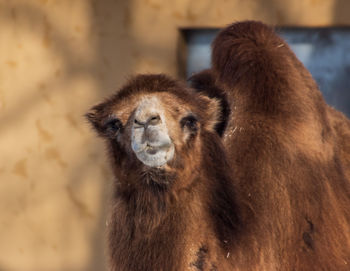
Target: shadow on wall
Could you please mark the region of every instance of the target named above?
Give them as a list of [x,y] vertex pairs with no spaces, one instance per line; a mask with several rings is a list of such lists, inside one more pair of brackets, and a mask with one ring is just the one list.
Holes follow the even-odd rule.
[[[40,77],[41,85],[29,86],[18,94],[15,101],[8,110],[2,111],[0,133],[6,129],[21,126],[26,120],[27,116],[37,108],[45,98],[49,102],[56,91],[67,92],[73,91],[66,86],[74,85],[74,81],[80,78],[86,79],[94,83],[96,102],[100,100],[114,90],[117,84],[125,80],[125,76],[133,70],[131,58],[128,48],[131,42],[127,27],[130,22],[130,8],[132,1],[95,0],[90,2],[88,11],[91,21],[90,38],[94,51],[88,59],[80,56],[76,49],[69,47],[72,43],[69,36],[69,31],[65,31],[56,24],[57,23],[48,11],[33,4],[29,1],[18,1],[8,4],[0,3],[0,12],[10,16],[1,16],[0,20],[2,27],[17,24],[19,33],[24,33],[37,39],[42,39],[43,45],[62,65],[60,69],[55,72],[46,73],[45,77]],[[64,183],[67,194],[73,205],[81,209],[82,213],[94,220],[93,235],[88,237],[90,244],[90,260],[82,270],[88,270],[93,271],[106,269],[104,250],[106,211],[109,188],[107,186],[109,182],[100,182],[99,209],[96,217],[91,216],[79,194],[86,184],[86,177],[89,173],[91,168],[96,166],[96,162],[101,164],[104,162],[90,157],[104,150],[96,149],[96,145],[86,145],[84,151],[86,155],[78,157],[68,163],[61,158],[55,151],[51,151],[51,158],[56,159],[68,180],[59,180],[54,176],[49,181],[55,181]],[[72,210],[63,210],[55,215],[64,223],[65,231],[58,233],[65,242],[65,246],[69,252],[71,237],[75,233],[70,230],[73,226],[71,221],[64,216]],[[74,112],[70,124],[80,127],[84,121],[83,116],[87,107]],[[50,127],[42,128],[39,123],[37,127],[41,136],[51,142],[55,140],[50,131]],[[49,194],[41,198],[39,202],[33,203],[38,209],[45,205],[53,195]],[[68,100],[66,106],[72,108],[81,108],[81,100]],[[75,269],[68,263],[61,263],[61,270],[71,270]],[[34,246],[30,253],[38,259],[39,257]],[[38,163],[38,168],[41,161],[34,161],[36,155],[32,155],[30,163]],[[73,127],[61,127],[68,133]],[[48,181],[47,180],[36,180],[37,185]],[[8,61],[8,65],[16,66],[15,61]],[[26,177],[29,173],[22,169],[22,175]],[[29,270],[34,270],[36,266],[28,266]],[[106,178],[110,178],[110,174],[106,172]],[[50,165],[46,164],[41,166],[50,167]],[[44,31],[44,37],[39,36]],[[73,15],[67,13],[68,17]],[[15,81],[21,79],[17,77]],[[98,140],[94,138],[94,143]],[[34,65],[33,70],[37,69]]]

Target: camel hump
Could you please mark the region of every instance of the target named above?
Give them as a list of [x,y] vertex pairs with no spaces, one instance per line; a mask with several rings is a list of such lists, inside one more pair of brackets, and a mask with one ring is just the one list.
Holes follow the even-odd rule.
[[250,21],[235,23],[227,27],[220,32],[215,39],[212,45],[212,64],[214,69],[222,82],[230,86],[234,85],[240,80],[256,80],[256,73],[271,73],[271,64],[277,64],[279,60],[285,60],[285,46],[289,48],[284,40],[279,37],[272,28],[260,22]]
[[288,45],[282,38],[277,35],[273,28],[266,25],[260,22],[250,21],[235,23],[227,27],[220,32],[212,44],[212,64],[213,70],[217,77],[217,81],[225,91],[227,93],[233,93],[236,99],[243,98],[244,101],[250,101],[249,106],[254,108],[259,111],[274,111],[289,100],[296,96],[298,92],[301,96],[305,95],[300,92],[308,91],[305,84],[311,77],[306,80],[301,74],[309,74],[305,68],[297,58]]

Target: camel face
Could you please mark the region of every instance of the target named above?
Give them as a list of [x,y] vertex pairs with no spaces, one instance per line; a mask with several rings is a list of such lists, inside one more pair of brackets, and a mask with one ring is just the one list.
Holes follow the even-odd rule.
[[175,169],[177,174],[183,169],[183,174],[190,174],[199,166],[201,149],[200,137],[203,132],[215,132],[214,128],[218,121],[218,102],[214,99],[210,99],[194,91],[178,81],[170,79],[163,75],[139,75],[130,81],[113,96],[92,108],[86,116],[100,136],[105,139],[113,158],[113,166],[118,174],[122,176],[124,172],[137,174],[142,177],[145,173],[160,169],[164,172],[174,175]]
[[[176,96],[165,93],[141,93],[124,100],[115,102],[112,106],[108,115],[119,120],[122,127],[110,140],[121,147],[128,155],[123,157],[127,164],[142,165],[146,166],[143,170],[150,168],[161,168],[166,170],[171,168],[181,160],[184,156],[181,152],[190,140],[193,142],[191,152],[195,147],[196,143],[195,139],[199,131],[200,123],[192,111],[197,109],[192,108]],[[192,116],[191,121],[187,120]]]
[[139,103],[135,111],[131,129],[131,147],[138,159],[147,166],[154,167],[158,167],[162,166],[172,159],[174,155],[174,144],[169,135],[163,106],[157,97],[153,96],[142,99]]

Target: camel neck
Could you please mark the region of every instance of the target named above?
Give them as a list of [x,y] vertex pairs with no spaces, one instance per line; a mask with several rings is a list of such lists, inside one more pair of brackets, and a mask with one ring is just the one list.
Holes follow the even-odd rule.
[[205,269],[197,269],[207,266],[215,270],[217,256],[213,253],[217,248],[212,225],[208,224],[210,220],[203,204],[198,204],[201,194],[190,194],[186,192],[180,193],[177,198],[169,193],[162,192],[156,195],[138,191],[132,194],[124,195],[117,195],[115,209],[112,214],[113,219],[109,236],[112,261],[112,266],[116,264],[113,270],[138,270],[142,271],[153,270],[207,270]]

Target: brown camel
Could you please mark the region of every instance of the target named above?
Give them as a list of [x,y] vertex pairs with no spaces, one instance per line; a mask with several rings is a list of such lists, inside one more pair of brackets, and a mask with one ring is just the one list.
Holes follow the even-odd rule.
[[241,221],[245,228],[232,248],[233,270],[350,270],[350,121],[342,114],[326,104],[314,80],[289,47],[272,29],[259,22],[248,21],[233,24],[221,31],[213,42],[212,68],[191,77],[192,85],[201,93],[229,104],[228,113],[222,119],[222,125],[226,127],[223,136],[224,147],[228,155],[228,160],[233,169],[235,191],[245,203],[249,203],[254,216],[247,216]]
[[194,76],[191,83],[197,92],[180,82],[163,75],[140,75],[131,80],[111,98],[93,108],[87,115],[94,128],[106,141],[115,177],[115,187],[109,232],[109,244],[112,271],[153,271],[190,270],[194,271],[265,270],[350,270],[350,123],[344,116],[326,105],[312,78],[288,47],[269,27],[257,22],[244,22],[231,25],[220,33],[213,44],[213,68]]
[[130,81],[116,94],[106,101],[94,107],[87,115],[95,130],[106,140],[115,176],[115,188],[109,233],[111,270],[126,271],[229,270],[230,247],[239,231],[239,211],[237,207],[232,178],[232,171],[225,157],[225,152],[221,140],[215,129],[220,117],[218,113],[220,109],[217,101],[206,97],[188,88],[185,84],[171,79],[163,75],[139,75]]

